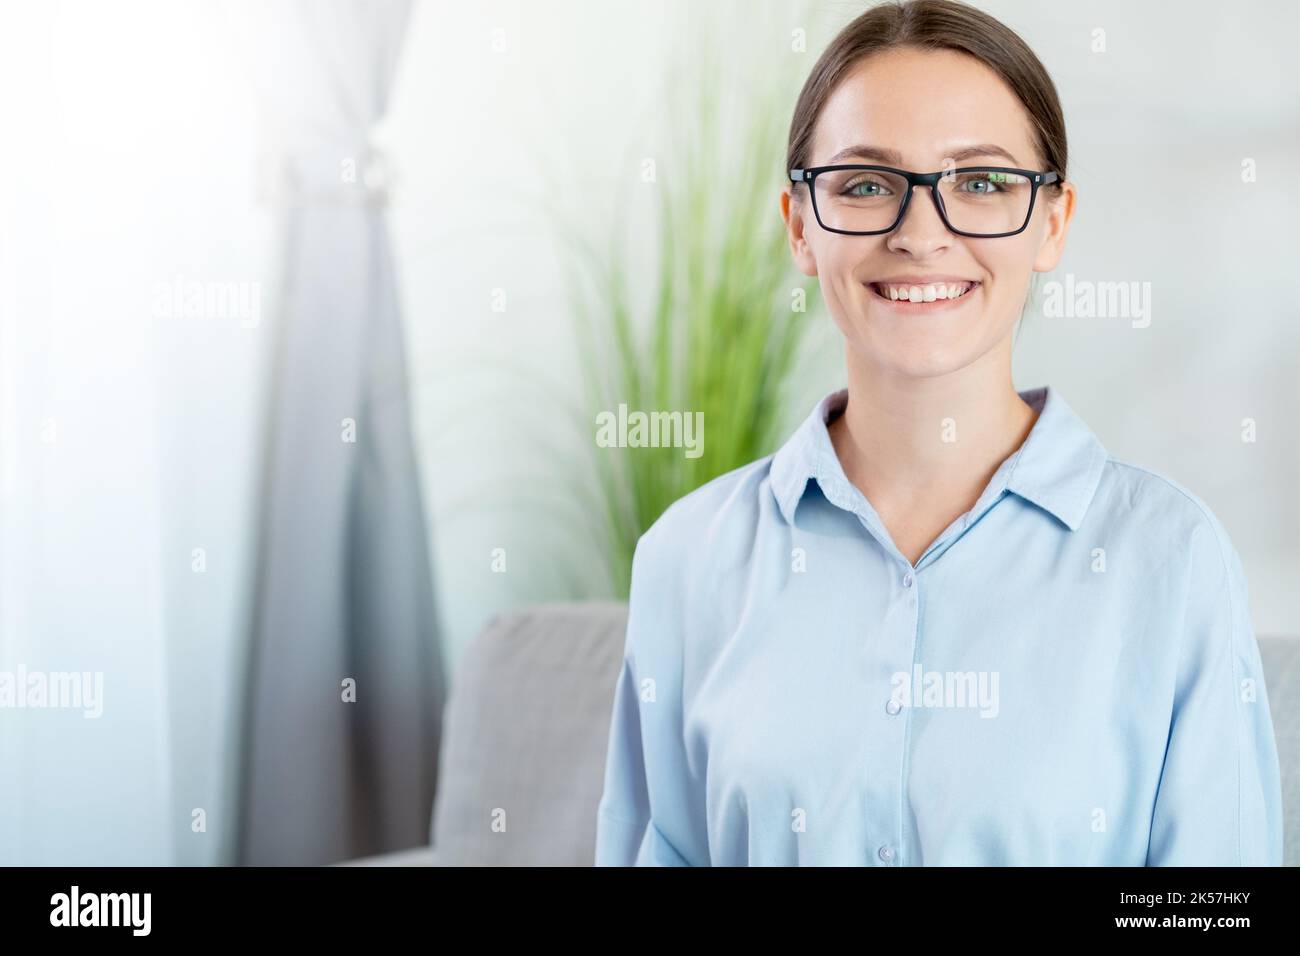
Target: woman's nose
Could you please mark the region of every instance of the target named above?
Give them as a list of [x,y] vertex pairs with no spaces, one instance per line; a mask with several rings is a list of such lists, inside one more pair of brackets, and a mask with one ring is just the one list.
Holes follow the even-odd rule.
[[895,251],[906,252],[916,256],[924,256],[950,244],[952,240],[952,234],[948,229],[936,205],[937,199],[929,186],[918,185],[912,187],[913,193],[907,205],[903,219],[895,230],[887,238],[887,247]]

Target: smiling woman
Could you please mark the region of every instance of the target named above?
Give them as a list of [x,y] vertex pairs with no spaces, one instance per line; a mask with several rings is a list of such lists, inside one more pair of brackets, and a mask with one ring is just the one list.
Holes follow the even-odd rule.
[[[1077,194],[1067,176],[1065,124],[1052,79],[1022,39],[988,14],[945,0],[878,5],[845,27],[814,66],[795,107],[780,203],[794,262],[819,285],[844,340],[848,387],[828,393],[781,449],[679,498],[640,539],[634,560],[625,658],[615,698],[597,840],[597,864],[1115,865],[1280,864],[1282,856],[1281,788],[1277,753],[1241,562],[1222,524],[1198,496],[1170,479],[1112,456],[1053,386],[1016,390],[1011,377],[1012,332],[1033,277],[1061,260]],[[957,686],[995,688],[996,704],[938,691]]]

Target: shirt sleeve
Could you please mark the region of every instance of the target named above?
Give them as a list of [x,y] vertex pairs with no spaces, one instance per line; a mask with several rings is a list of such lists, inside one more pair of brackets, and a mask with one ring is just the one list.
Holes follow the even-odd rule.
[[638,542],[633,561],[627,632],[622,666],[615,689],[607,751],[603,793],[598,807],[595,858],[595,866],[686,866],[691,864],[663,831],[682,827],[680,803],[672,798],[681,788],[684,766],[674,708],[680,709],[674,672],[680,673],[680,665],[674,668],[667,631],[666,608],[660,585],[665,579],[663,565],[652,563],[647,533]]
[[1247,586],[1240,558],[1213,515],[1194,535],[1185,623],[1166,751],[1152,818],[1147,859],[1148,866],[1281,866],[1283,852],[1280,770],[1260,654],[1251,621]]

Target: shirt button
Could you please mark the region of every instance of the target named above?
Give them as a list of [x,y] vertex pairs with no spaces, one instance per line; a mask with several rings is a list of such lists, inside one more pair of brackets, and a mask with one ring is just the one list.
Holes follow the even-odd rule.
[[902,705],[895,699],[891,698],[887,703],[885,709],[891,715],[896,715],[901,711]]
[[913,585],[913,576],[910,571],[904,574],[902,581],[904,587],[909,588]]
[[882,861],[889,862],[893,860],[895,855],[894,849],[887,845],[882,845],[878,850],[878,856]]

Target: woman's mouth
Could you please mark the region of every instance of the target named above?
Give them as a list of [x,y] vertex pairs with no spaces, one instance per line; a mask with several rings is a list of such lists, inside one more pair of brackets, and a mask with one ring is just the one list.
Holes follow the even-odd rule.
[[909,311],[927,311],[947,306],[967,297],[981,285],[975,281],[954,280],[950,281],[919,282],[911,283],[900,281],[872,282],[868,284],[874,294],[891,305]]

